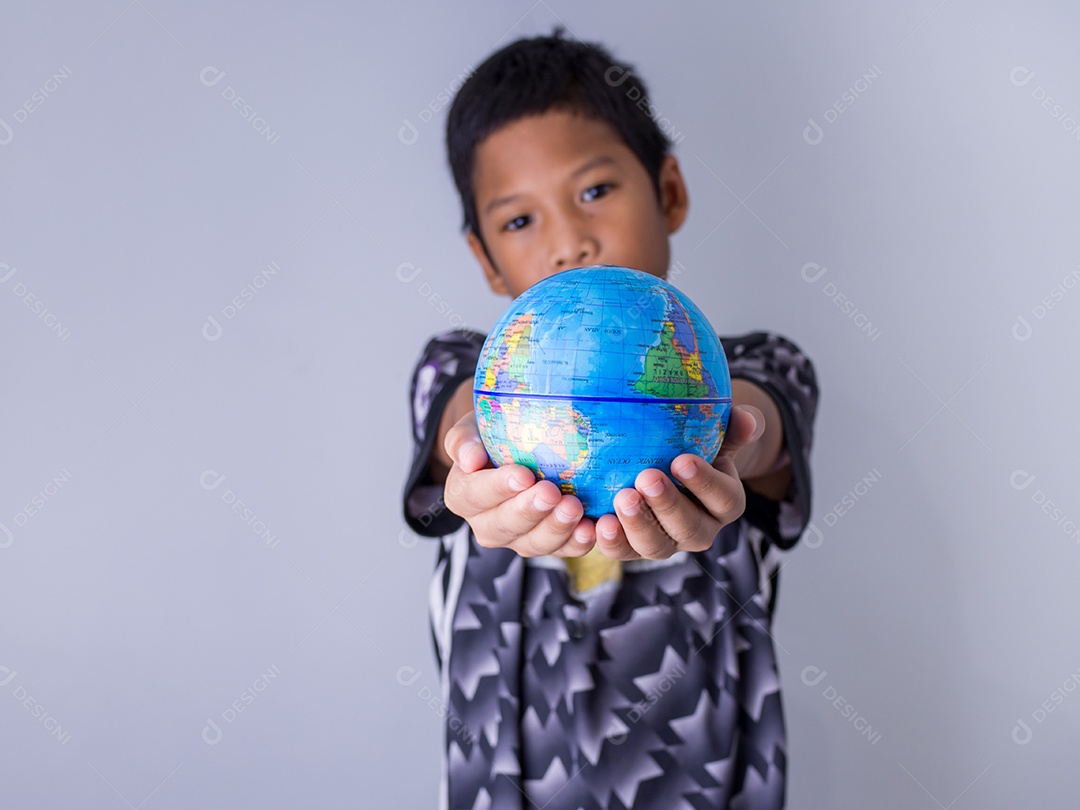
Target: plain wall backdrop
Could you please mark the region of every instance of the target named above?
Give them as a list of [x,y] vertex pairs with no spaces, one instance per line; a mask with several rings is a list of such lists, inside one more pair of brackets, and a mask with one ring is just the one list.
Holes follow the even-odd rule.
[[672,242],[677,280],[725,335],[766,328],[790,336],[813,358],[822,390],[813,458],[814,525],[781,568],[776,630],[789,736],[789,807],[965,808],[1074,806],[1080,783],[1080,614],[1076,414],[1080,297],[1080,63],[1076,4],[934,1],[662,5],[642,2],[228,3],[111,2],[7,4],[0,27],[0,796],[4,808],[434,807],[442,729],[426,609],[436,546],[407,532],[399,510],[409,453],[408,374],[428,336],[456,325],[487,330],[509,301],[492,296],[465,245],[442,142],[448,97],[497,46],[565,24],[571,35],[602,42],[641,71],[689,183],[690,220]]

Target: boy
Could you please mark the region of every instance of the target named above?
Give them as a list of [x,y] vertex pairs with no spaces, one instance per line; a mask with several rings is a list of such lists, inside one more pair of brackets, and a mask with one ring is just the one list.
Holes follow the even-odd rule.
[[[660,470],[646,470],[615,498],[616,514],[589,520],[577,499],[517,464],[494,469],[478,437],[472,403],[472,376],[484,335],[459,330],[436,337],[426,346],[411,381],[415,452],[404,495],[405,518],[414,532],[442,539],[431,595],[432,626],[447,712],[440,807],[505,809],[778,808],[784,804],[785,738],[775,655],[769,634],[778,574],[777,550],[793,547],[809,520],[810,482],[808,460],[818,393],[812,366],[792,342],[760,332],[723,340],[732,375],[734,407],[721,451],[712,464],[691,454],[675,458],[670,471],[694,497],[686,497]],[[461,88],[448,114],[448,155],[465,214],[466,237],[493,292],[515,297],[538,280],[571,267],[616,263],[666,277],[670,235],[680,227],[689,208],[686,189],[669,141],[635,99],[648,98],[641,80],[599,46],[566,41],[559,33],[514,43],[489,57]]]

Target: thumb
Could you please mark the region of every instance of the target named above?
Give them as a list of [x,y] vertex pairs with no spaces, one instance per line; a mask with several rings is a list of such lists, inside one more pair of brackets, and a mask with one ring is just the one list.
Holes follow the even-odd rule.
[[765,431],[764,416],[758,407],[747,405],[739,405],[733,407],[729,417],[728,427],[723,439],[721,447],[712,464],[716,468],[735,475],[739,462],[744,460],[747,454],[745,451],[752,447]]
[[447,433],[445,441],[445,448],[448,456],[465,472],[470,473],[475,472],[487,466],[489,459],[487,452],[481,440],[476,423],[475,416],[471,410],[461,418]]

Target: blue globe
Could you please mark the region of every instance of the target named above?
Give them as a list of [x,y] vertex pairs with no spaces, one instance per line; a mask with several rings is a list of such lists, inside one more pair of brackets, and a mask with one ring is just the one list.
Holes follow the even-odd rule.
[[614,512],[613,499],[618,490],[631,486],[642,469],[657,468],[668,474],[672,460],[682,453],[694,453],[711,463],[720,447],[731,409],[731,386],[727,362],[720,340],[701,310],[673,285],[655,276],[625,267],[601,265],[562,271],[530,287],[515,300],[492,329],[482,349],[475,373],[474,402],[480,436],[494,464],[522,464],[580,499],[589,518]]

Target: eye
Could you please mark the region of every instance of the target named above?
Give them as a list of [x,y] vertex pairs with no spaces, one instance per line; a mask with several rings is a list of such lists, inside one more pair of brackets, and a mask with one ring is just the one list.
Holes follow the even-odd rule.
[[584,192],[583,191],[582,197],[584,201],[589,201],[597,199],[607,195],[614,186],[610,183],[602,183],[591,187]]
[[512,219],[504,225],[503,230],[510,231],[515,231],[525,227],[531,220],[529,216],[525,215],[521,215]]

